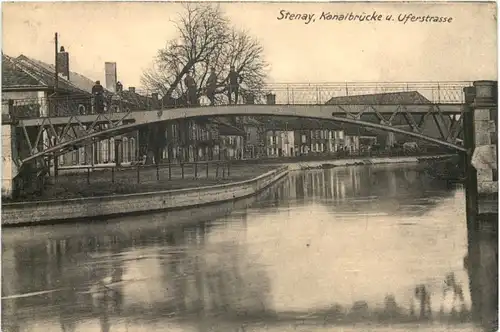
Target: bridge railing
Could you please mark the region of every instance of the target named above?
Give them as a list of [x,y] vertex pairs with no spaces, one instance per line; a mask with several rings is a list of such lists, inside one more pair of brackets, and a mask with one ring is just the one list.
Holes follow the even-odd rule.
[[[374,82],[352,83],[269,83],[256,90],[248,89],[243,83],[239,89],[238,104],[253,104],[260,105],[265,104],[288,105],[320,105],[329,103],[342,104],[402,104],[429,103],[460,104],[465,102],[463,88],[468,86],[472,86],[472,82],[432,82],[378,83]],[[174,107],[185,107],[187,102],[182,95],[177,98],[170,98],[168,103],[161,97],[161,93],[155,91],[134,89],[135,93],[148,97],[153,109],[155,105],[162,108]],[[216,105],[229,105],[229,100],[227,90],[221,89],[221,93],[216,95]],[[202,89],[199,93],[198,105],[207,106],[211,103]],[[234,104],[234,93],[232,99]]]
[[66,116],[78,114],[82,115],[85,114],[91,114],[93,102],[91,97],[83,96],[68,96],[66,97],[46,98],[10,99],[11,107],[10,113],[15,117],[20,118],[53,117],[62,116]]
[[[248,104],[263,105],[267,104],[286,105],[320,105],[329,103],[338,104],[412,104],[433,103],[456,104],[464,103],[463,87],[472,86],[472,82],[434,82],[376,83],[364,82],[362,83],[277,83],[267,84],[257,90],[250,91],[243,83],[239,90],[238,104]],[[71,96],[29,99],[13,99],[11,115],[18,118],[29,118],[92,114],[101,113],[121,112],[211,105],[203,88],[199,91],[197,101],[193,106],[188,103],[185,94],[181,94],[176,98],[164,98],[159,91],[134,89],[115,94],[110,98],[104,98],[100,101],[90,96]],[[216,105],[229,105],[228,93],[223,89],[216,96]],[[234,93],[232,97],[234,102]]]
[[268,94],[276,94],[276,104],[325,104],[331,102],[339,104],[343,103],[347,104],[382,103],[402,104],[406,103],[410,104],[427,102],[432,103],[455,103],[459,104],[464,102],[464,97],[463,88],[472,85],[472,82],[449,82],[429,83],[425,82],[403,83],[375,83],[365,82],[363,83],[335,83],[313,84],[298,84],[278,83],[266,85],[262,91],[266,91],[266,99]]

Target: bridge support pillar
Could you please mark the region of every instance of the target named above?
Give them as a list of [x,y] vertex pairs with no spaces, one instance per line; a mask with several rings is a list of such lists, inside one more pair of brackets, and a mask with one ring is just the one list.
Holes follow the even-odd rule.
[[[467,265],[471,294],[473,319],[488,329],[496,330],[498,318],[497,310],[498,286],[498,244],[496,240],[498,228],[498,198],[497,165],[496,159],[497,149],[496,134],[497,92],[497,82],[487,81],[474,82],[474,87],[465,88],[466,103],[463,121],[464,131],[464,145],[467,150],[465,160],[466,181],[465,185],[468,241],[468,254]],[[492,204],[488,204],[489,199]]]
[[466,101],[463,117],[464,146],[467,150],[463,155],[464,169],[466,178],[465,181],[466,219],[467,230],[468,258],[468,262],[467,266],[469,278],[469,287],[471,291],[471,296],[472,304],[471,311],[473,320],[477,322],[480,311],[480,299],[476,290],[480,288],[477,282],[477,275],[479,256],[477,236],[477,223],[476,219],[478,207],[477,192],[477,176],[476,171],[472,166],[471,162],[472,158],[472,153],[474,149],[474,109],[472,105],[474,97],[474,88],[465,88],[464,90]]
[[2,197],[7,198],[12,198],[16,196],[18,189],[16,177],[19,172],[18,168],[15,162],[18,158],[19,160],[16,136],[16,127],[10,122],[2,120]]
[[474,82],[475,91],[474,114],[475,148],[474,153],[473,164],[477,171],[478,181],[478,190],[481,194],[494,193],[498,193],[497,170],[496,160],[497,158],[497,132],[496,128],[497,122],[497,82],[485,81]]

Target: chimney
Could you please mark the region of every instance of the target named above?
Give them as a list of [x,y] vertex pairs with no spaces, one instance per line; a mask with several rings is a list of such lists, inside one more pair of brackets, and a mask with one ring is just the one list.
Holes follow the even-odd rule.
[[135,93],[135,87],[129,87],[129,92],[134,93]]
[[62,45],[60,49],[60,50],[57,54],[57,73],[68,80],[69,80],[69,53],[65,51],[64,47]]
[[108,91],[115,92],[116,92],[117,74],[117,67],[116,62],[105,62],[105,87]]

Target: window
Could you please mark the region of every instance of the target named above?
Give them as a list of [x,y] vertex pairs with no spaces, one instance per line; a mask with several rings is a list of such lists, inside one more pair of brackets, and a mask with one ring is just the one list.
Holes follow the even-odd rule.
[[82,165],[86,164],[86,158],[85,147],[81,147],[78,149],[79,153],[79,163]]
[[114,138],[110,138],[109,142],[110,156],[109,162],[116,162],[115,155],[115,142]]
[[71,153],[72,164],[74,165],[78,164],[78,159],[79,155],[78,152],[80,151],[76,150],[73,150]]
[[58,157],[59,161],[59,165],[64,165],[64,161],[65,161],[64,155],[61,155]]
[[123,157],[122,158],[124,163],[129,162],[130,158],[129,153],[129,142],[127,137],[124,137],[123,139],[122,148]]
[[178,138],[178,131],[177,124],[172,124],[172,128],[171,126],[172,132],[172,137],[175,142]]
[[108,146],[109,143],[108,140],[104,140],[100,141],[100,163],[107,163],[108,161],[108,155],[109,151]]
[[131,138],[129,144],[130,148],[129,156],[130,154],[130,161],[135,161],[136,159],[136,143],[134,138]]
[[301,141],[303,144],[306,143],[306,135],[303,134],[301,137]]

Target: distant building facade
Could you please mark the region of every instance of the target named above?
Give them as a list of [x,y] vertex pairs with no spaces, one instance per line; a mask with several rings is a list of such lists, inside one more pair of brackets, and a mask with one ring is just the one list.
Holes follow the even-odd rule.
[[[326,104],[330,105],[354,104],[367,105],[405,105],[431,104],[431,101],[417,91],[406,91],[404,92],[397,92],[373,94],[345,96],[331,98]],[[449,128],[452,120],[448,117],[436,117],[436,118],[412,114],[413,120],[420,125],[423,134],[432,137],[439,137],[441,128]],[[401,145],[413,139],[403,134],[395,134],[391,132],[376,132],[367,128],[360,128],[359,131],[364,133],[359,136],[365,136],[369,135],[377,138],[377,143],[384,149],[389,150],[393,148],[397,143]],[[404,112],[400,112],[392,117],[392,125],[401,129],[411,131],[412,129]],[[365,121],[380,122],[378,115],[373,114],[364,114],[362,119]],[[430,144],[425,142],[419,142],[419,147],[430,147]],[[435,125],[437,120],[440,125]],[[346,125],[346,127],[351,127],[351,125]]]

